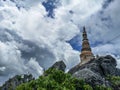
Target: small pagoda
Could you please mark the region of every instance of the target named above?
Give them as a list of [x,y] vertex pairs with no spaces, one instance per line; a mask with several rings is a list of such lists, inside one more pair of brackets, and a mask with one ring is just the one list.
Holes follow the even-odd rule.
[[87,63],[89,61],[94,58],[94,56],[91,49],[88,38],[87,39],[87,35],[85,27],[83,27],[83,32],[82,36],[83,38],[82,43],[82,47],[80,57],[81,60],[80,65],[83,64]]

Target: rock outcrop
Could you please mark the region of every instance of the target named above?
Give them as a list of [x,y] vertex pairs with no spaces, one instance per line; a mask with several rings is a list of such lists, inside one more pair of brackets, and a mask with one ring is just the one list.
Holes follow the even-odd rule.
[[5,82],[5,83],[1,88],[0,86],[0,90],[15,90],[16,87],[21,84],[24,83],[28,82],[34,79],[32,75],[31,74],[27,75],[28,74],[25,74],[21,75],[17,75],[14,77]]
[[108,87],[111,86],[109,81],[108,81],[104,78],[108,76],[108,75],[115,76],[120,76],[120,69],[116,68],[117,63],[116,61],[112,56],[108,55],[107,56],[103,56],[96,58],[93,59],[87,63],[80,66],[81,65],[78,65],[72,68],[69,72],[70,73],[75,77],[77,78],[81,78],[85,79],[86,82],[93,86],[96,85],[103,85]]
[[57,62],[50,67],[51,68],[55,68],[59,70],[65,71],[66,66],[64,62],[63,61],[59,61]]

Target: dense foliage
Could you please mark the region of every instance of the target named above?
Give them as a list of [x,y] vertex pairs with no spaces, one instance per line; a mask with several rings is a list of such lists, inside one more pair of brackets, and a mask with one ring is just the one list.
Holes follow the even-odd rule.
[[89,84],[85,83],[85,81],[81,79],[77,79],[73,77],[69,74],[67,74],[62,71],[55,69],[49,68],[51,69],[49,69],[46,71],[45,71],[44,75],[39,77],[38,79],[30,81],[31,82],[25,83],[24,83],[20,85],[15,89],[18,90],[92,90],[96,89],[94,90],[112,90],[112,89],[104,87],[105,86],[97,86],[93,89],[93,86],[92,88]]
[[113,76],[109,75],[107,78],[107,81],[108,79],[111,83],[112,87],[114,87],[114,89],[119,89],[120,90],[120,76]]

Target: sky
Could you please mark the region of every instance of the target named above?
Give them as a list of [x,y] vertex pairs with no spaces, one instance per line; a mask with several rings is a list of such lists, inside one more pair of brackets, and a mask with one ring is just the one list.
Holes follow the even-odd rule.
[[79,57],[81,48],[82,38],[82,29],[85,25],[92,51],[96,55],[111,55],[116,58],[118,65],[116,66],[120,68],[120,29],[119,31],[120,25],[120,10],[119,12],[120,4],[119,6],[120,0],[0,0],[0,85],[10,78],[17,74],[21,74],[32,73],[34,77],[38,78],[37,77],[42,74],[45,69],[47,69],[57,61],[63,60],[67,66],[66,71],[67,71],[74,66],[81,62]]

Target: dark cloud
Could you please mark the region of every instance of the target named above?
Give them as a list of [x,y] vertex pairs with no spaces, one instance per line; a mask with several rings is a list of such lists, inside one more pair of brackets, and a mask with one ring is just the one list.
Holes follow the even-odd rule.
[[35,43],[25,40],[23,42],[24,45],[22,46],[26,46],[31,50],[25,49],[27,48],[23,49],[23,47],[20,47],[21,53],[23,58],[27,59],[28,60],[32,57],[36,58],[36,61],[38,61],[40,65],[41,66],[46,69],[48,68],[54,63],[55,57],[47,47],[44,48],[37,46]]
[[103,9],[105,9],[115,0],[105,0],[103,6],[102,5]]
[[[0,29],[0,41],[5,43],[6,42],[10,42],[15,41],[17,44],[17,46],[21,53],[23,59],[24,58],[26,60],[30,60],[30,58],[34,57],[39,62],[40,66],[44,67],[45,69],[49,67],[51,65],[52,65],[55,59],[55,57],[47,47],[44,48],[40,47],[33,42],[31,41],[25,40],[16,33],[14,31],[6,29]],[[49,56],[51,57],[46,57]]]

